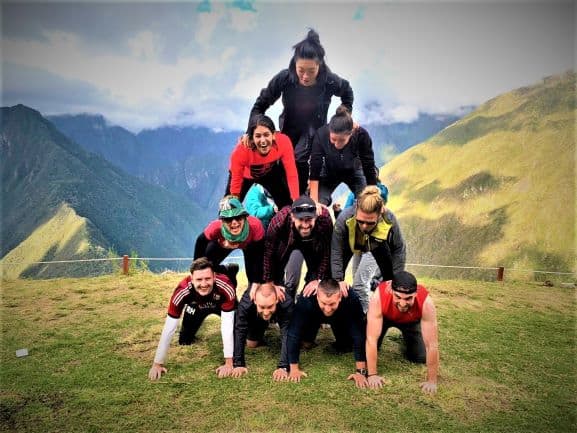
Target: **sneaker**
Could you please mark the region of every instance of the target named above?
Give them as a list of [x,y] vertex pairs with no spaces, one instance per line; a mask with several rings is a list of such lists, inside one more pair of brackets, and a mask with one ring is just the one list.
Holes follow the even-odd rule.
[[235,287],[237,286],[237,281],[236,277],[239,271],[239,265],[236,263],[229,263],[225,265],[224,266],[226,270],[225,272]]

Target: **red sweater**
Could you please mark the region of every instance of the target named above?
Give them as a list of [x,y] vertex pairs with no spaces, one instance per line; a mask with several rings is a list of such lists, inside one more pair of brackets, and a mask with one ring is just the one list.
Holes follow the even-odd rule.
[[258,179],[268,173],[276,162],[280,160],[284,167],[286,173],[291,199],[296,200],[299,196],[299,191],[298,176],[294,156],[294,151],[289,137],[284,134],[279,132],[275,132],[274,137],[275,142],[272,146],[270,151],[266,156],[262,156],[257,150],[249,149],[244,146],[239,142],[231,154],[230,165],[231,176],[230,193],[239,196],[242,187],[243,179],[253,179],[258,182]]

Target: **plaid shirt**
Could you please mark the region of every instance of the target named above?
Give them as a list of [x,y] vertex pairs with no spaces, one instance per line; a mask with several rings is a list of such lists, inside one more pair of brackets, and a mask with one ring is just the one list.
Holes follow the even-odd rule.
[[[284,269],[291,253],[295,249],[299,249],[297,244],[299,234],[294,228],[291,217],[291,206],[284,206],[272,219],[268,227],[265,239],[264,260],[263,281],[271,281],[282,286],[283,282]],[[305,278],[306,283],[315,279],[322,279],[330,277],[330,252],[333,223],[328,210],[324,208],[322,214],[317,217],[312,233],[311,248],[302,251],[308,269]]]

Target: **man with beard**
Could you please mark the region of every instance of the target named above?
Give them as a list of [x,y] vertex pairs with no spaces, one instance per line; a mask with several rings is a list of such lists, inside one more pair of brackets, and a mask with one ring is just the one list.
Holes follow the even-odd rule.
[[[322,213],[318,216],[315,203],[310,197],[303,195],[293,202],[292,206],[286,206],[277,213],[270,222],[265,238],[264,255],[263,282],[273,282],[280,300],[284,300],[284,295],[287,291],[294,299],[297,289],[298,280],[293,287],[286,287],[285,268],[293,250],[300,250],[307,266],[307,273],[305,277],[305,290],[316,290],[319,281],[330,275],[330,245],[333,227],[332,219],[327,209],[323,208]],[[254,299],[254,291],[251,291],[251,299]],[[296,272],[288,272],[294,275]]]
[[299,366],[300,348],[313,348],[315,339],[321,324],[329,324],[335,337],[333,347],[337,353],[345,353],[353,350],[356,372],[348,376],[348,380],[353,380],[358,388],[365,388],[367,384],[366,376],[365,337],[366,326],[362,309],[359,299],[352,290],[346,298],[341,293],[338,282],[333,279],[324,279],[319,284],[316,294],[308,297],[301,295],[296,303],[289,327],[287,340],[288,356],[290,367],[288,381],[299,382],[308,375]]
[[362,304],[364,313],[368,308],[370,288],[373,279],[390,280],[394,272],[404,270],[406,254],[405,244],[397,221],[393,213],[385,207],[386,201],[383,197],[383,190],[377,186],[371,185],[365,188],[357,199],[356,205],[346,209],[341,212],[335,224],[331,244],[331,263],[332,277],[339,281],[342,293],[348,292],[348,285],[345,281],[345,271],[350,260],[353,256],[357,259],[353,262],[353,289],[357,294]]
[[221,331],[225,364],[217,368],[216,372],[219,378],[231,375],[233,369],[234,317],[237,303],[235,287],[225,275],[214,273],[212,263],[203,256],[193,261],[190,270],[190,275],[183,279],[174,291],[169,303],[168,312],[154,359],[149,375],[150,380],[158,380],[167,370],[164,365],[172,337],[176,330],[181,314],[186,310],[187,314],[183,319],[182,327],[187,326],[190,338],[185,344],[190,344],[194,341],[196,333],[208,315],[213,314],[219,315],[221,319]]
[[434,303],[425,287],[417,283],[416,278],[410,272],[402,271],[394,274],[392,280],[381,283],[371,299],[367,316],[367,332],[366,347],[368,378],[368,386],[372,388],[380,388],[384,383],[384,378],[378,375],[377,366],[378,350],[387,331],[391,327],[396,327],[401,331],[406,348],[405,356],[409,361],[419,363],[426,363],[427,369],[427,380],[420,385],[423,392],[430,394],[436,393],[439,362],[438,337],[437,317]]
[[245,361],[245,345],[251,349],[263,345],[264,335],[269,323],[274,320],[279,326],[281,337],[281,353],[277,368],[273,373],[273,380],[278,381],[285,380],[288,376],[288,363],[286,343],[288,325],[293,309],[293,299],[288,295],[285,300],[280,303],[274,286],[269,283],[259,285],[256,289],[254,302],[250,300],[249,290],[246,291],[240,301],[235,318],[235,325],[234,334],[235,338],[234,349],[234,358],[233,362],[234,368],[231,375],[236,378],[248,373]]

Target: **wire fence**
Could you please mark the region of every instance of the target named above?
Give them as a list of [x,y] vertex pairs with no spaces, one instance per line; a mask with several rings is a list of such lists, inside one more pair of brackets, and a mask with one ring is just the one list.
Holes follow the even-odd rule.
[[[132,257],[125,255],[121,257],[27,262],[0,262],[0,271],[3,279],[29,278],[90,277],[115,273],[127,275],[131,273],[148,270],[156,273],[167,272],[187,272],[194,257]],[[530,280],[547,282],[551,280],[562,281],[575,284],[577,276],[576,272],[568,272],[545,270],[522,269],[511,267],[493,267],[408,263],[406,267],[421,276],[437,278],[448,278],[495,281],[514,280]],[[242,270],[244,266],[242,254],[231,254],[222,263],[237,263]],[[24,272],[12,272],[11,269],[19,269],[25,267]]]

